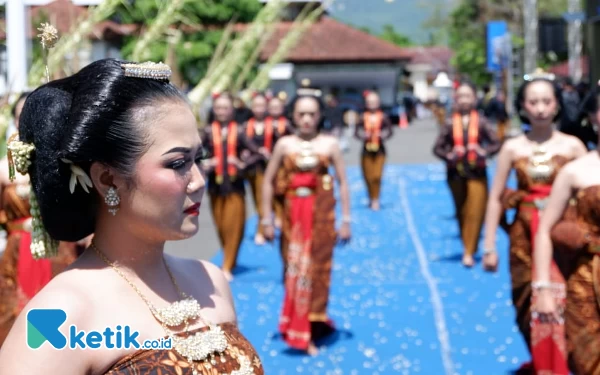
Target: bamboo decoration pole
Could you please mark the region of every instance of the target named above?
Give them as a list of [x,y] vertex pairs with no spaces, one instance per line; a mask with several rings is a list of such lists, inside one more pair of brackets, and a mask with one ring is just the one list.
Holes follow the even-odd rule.
[[227,46],[230,45],[231,40],[234,35],[233,33],[234,29],[235,21],[234,17],[227,25],[219,42],[217,46],[214,54],[209,64],[207,71],[206,76],[210,76],[214,71],[215,67],[222,62],[222,58],[226,52]]
[[189,94],[188,96],[195,109],[198,109],[205,98],[209,95],[211,90],[216,91],[222,90],[231,79],[231,76],[237,72],[241,64],[247,59],[250,54],[248,51],[255,46],[260,37],[264,34],[267,25],[276,21],[286,4],[283,0],[275,0],[269,2],[259,13],[253,22],[242,36],[233,42],[232,47],[215,66],[212,72],[199,82]]
[[139,62],[148,58],[149,45],[159,39],[164,34],[168,27],[174,23],[185,5],[190,0],[171,0],[165,8],[159,12],[157,16],[150,25],[150,27],[144,32],[142,36],[135,45],[131,58],[134,61]]
[[[105,0],[97,6],[91,9],[86,17],[77,23],[76,27],[66,35],[62,36],[61,40],[57,43],[56,47],[51,50],[48,55],[48,68],[50,76],[58,70],[63,63],[65,56],[76,49],[79,44],[93,29],[94,25],[104,20],[112,15],[115,11],[117,6],[121,4],[122,0]],[[45,76],[45,67],[43,61],[36,61],[29,72],[28,78],[30,85],[35,86],[42,84]]]

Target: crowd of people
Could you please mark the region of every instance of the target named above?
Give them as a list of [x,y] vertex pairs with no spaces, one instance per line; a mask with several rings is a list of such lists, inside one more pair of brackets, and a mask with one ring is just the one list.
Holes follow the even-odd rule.
[[[0,262],[0,374],[30,373],[50,368],[57,373],[97,373],[126,374],[143,372],[150,368],[167,373],[205,374],[235,370],[240,374],[263,374],[263,367],[253,347],[237,329],[235,312],[228,281],[232,281],[246,221],[246,190],[249,186],[260,218],[255,231],[255,244],[262,245],[280,234],[284,294],[279,329],[288,345],[312,355],[318,353],[316,342],[336,329],[327,312],[334,246],[351,239],[350,201],[342,149],[334,131],[341,117],[330,100],[327,107],[319,90],[302,86],[290,101],[256,92],[247,110],[235,110],[235,98],[228,92],[214,94],[209,124],[198,130],[196,118],[184,95],[169,83],[170,69],[164,64],[137,64],[106,58],[92,63],[73,76],[49,82],[18,99],[14,113],[15,128],[8,141],[8,154],[0,167],[2,220],[9,237]],[[37,349],[34,361],[28,354],[25,310],[60,307],[66,314],[67,324],[86,329],[127,325],[138,328],[142,339],[168,336],[173,342],[173,350],[137,350],[55,351],[48,346]],[[379,210],[379,193],[385,159],[385,141],[393,135],[391,123],[382,110],[377,92],[366,92],[364,112],[354,135],[363,143],[362,162],[372,210]],[[197,232],[199,212],[205,189],[224,254],[221,270],[208,262],[178,258],[164,253],[164,242],[189,238]],[[342,210],[341,225],[336,229],[334,184],[338,184]]]
[[[246,223],[246,192],[249,187],[259,218],[253,241],[260,246],[279,235],[284,295],[278,329],[289,346],[315,356],[318,341],[336,329],[327,313],[334,247],[351,239],[350,199],[342,148],[334,130],[343,127],[343,118],[333,98],[323,98],[320,90],[302,86],[290,100],[257,92],[247,108],[238,106],[232,93],[214,93],[209,123],[200,129],[186,97],[169,82],[170,68],[163,64],[137,64],[106,58],[92,63],[73,76],[50,82],[21,97],[14,106],[15,132],[8,140],[8,155],[0,164],[0,221],[9,235],[0,263],[0,374],[31,373],[49,368],[64,374],[94,373],[127,374],[146,372],[208,374],[236,371],[240,374],[263,374],[259,355],[238,329],[229,283],[233,279]],[[441,127],[432,151],[447,166],[447,182],[454,203],[463,249],[462,265],[473,267],[483,227],[483,268],[496,273],[500,259],[495,236],[500,227],[508,232],[512,298],[518,326],[533,359],[522,367],[522,373],[595,374],[600,372],[600,311],[598,289],[600,234],[597,223],[599,177],[590,172],[600,164],[597,150],[600,89],[594,88],[581,99],[568,81],[560,88],[552,76],[539,71],[525,77],[516,95],[515,111],[525,132],[509,138],[510,120],[504,92],[478,100],[476,87],[464,80],[455,88],[453,110]],[[58,351],[42,346],[29,361],[25,310],[61,307],[66,313],[67,324],[86,329],[127,325],[138,328],[144,338],[170,337],[173,350],[134,350]],[[381,108],[380,96],[369,90],[353,136],[362,143],[360,159],[371,211],[379,211],[387,141],[394,135],[394,126]],[[198,216],[205,189],[225,259],[220,269],[208,262],[174,257],[163,252],[165,242],[189,238],[198,232]],[[498,156],[493,181],[488,181],[488,158]],[[342,216],[336,229],[336,183],[338,187]],[[516,173],[517,189],[507,188],[510,173]],[[510,223],[506,211],[517,209]]]
[[[597,214],[599,202],[596,188],[599,182],[593,170],[600,160],[597,150],[600,115],[598,104],[600,89],[595,87],[581,98],[569,80],[559,86],[553,75],[538,71],[526,76],[516,95],[515,107],[523,132],[516,137],[506,138],[506,106],[503,92],[477,100],[475,86],[465,81],[456,87],[454,111],[447,124],[442,126],[433,151],[446,164],[448,184],[456,209],[456,215],[463,245],[463,263],[467,268],[474,265],[482,227],[484,227],[483,250],[483,268],[496,273],[500,259],[496,246],[496,235],[499,227],[507,231],[510,243],[508,263],[511,277],[512,297],[518,328],[531,353],[532,361],[522,365],[519,374],[600,374],[600,342],[598,338],[600,307],[598,303]],[[492,182],[488,184],[487,158],[497,155],[495,172]],[[508,178],[515,171],[517,189],[508,188]],[[509,223],[506,212],[516,208],[514,219]],[[489,122],[497,122],[496,132],[490,127]]]

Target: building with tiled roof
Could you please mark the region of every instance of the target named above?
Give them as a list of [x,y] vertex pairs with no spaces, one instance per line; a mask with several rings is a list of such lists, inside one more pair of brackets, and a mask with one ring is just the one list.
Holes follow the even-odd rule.
[[[99,0],[21,0],[25,6],[25,17],[29,22],[28,35],[25,36],[25,40],[35,40],[39,31],[37,22],[45,21],[51,23],[62,35],[67,33],[88,13],[88,6],[98,4]],[[93,61],[108,57],[119,57],[122,38],[135,32],[139,27],[135,25],[125,25],[109,20],[107,20],[95,25],[87,39],[82,42],[77,53],[67,56],[67,61],[65,65],[67,72],[76,71]],[[0,94],[8,90],[8,66],[7,46],[3,44],[0,47]],[[6,40],[6,23],[3,18],[0,22],[0,40]],[[27,43],[18,48],[27,49]],[[12,86],[10,89],[15,90]]]
[[[344,101],[357,103],[361,101],[361,95],[366,90],[377,90],[382,98],[382,105],[390,107],[396,105],[403,68],[412,56],[404,49],[370,34],[340,22],[325,14],[306,31],[295,48],[291,50],[283,63],[274,67],[270,73],[271,81],[271,89],[277,92],[282,91],[292,94],[303,80],[309,80],[312,86],[321,89],[325,94],[334,93]],[[292,0],[288,10],[288,20],[279,23],[269,40],[265,44],[260,56],[262,62],[268,61],[292,27],[292,20],[307,3],[320,3],[322,1]]]
[[453,55],[453,51],[446,47],[436,46],[431,47],[409,47],[404,50],[412,57],[406,67],[406,71],[410,74],[409,81],[413,88],[413,94],[418,98],[424,101],[428,101],[430,94],[430,84],[438,74],[443,72],[450,73],[452,69],[450,62]]
[[[291,95],[301,81],[307,79],[326,93],[335,93],[341,96],[346,95],[360,98],[361,93],[368,88],[381,92],[383,105],[395,105],[397,93],[401,90],[400,79],[408,64],[415,59],[422,62],[424,54],[417,50],[402,48],[340,22],[325,14],[307,30],[296,47],[288,55],[285,62],[277,66],[271,71],[272,87],[275,91],[285,90]],[[108,20],[95,26],[76,57],[74,70],[92,61],[106,57],[118,57],[123,36],[139,32],[139,25],[125,25]],[[24,0],[30,4],[29,13],[31,19],[39,19],[43,17],[56,26],[61,34],[67,33],[78,20],[87,13],[87,5],[97,4],[98,0]],[[261,51],[260,59],[263,64],[277,49],[281,41],[293,27],[291,21],[308,2],[319,6],[320,0],[288,0],[290,4],[287,9],[287,20],[279,23]],[[196,28],[184,25],[180,29],[187,33],[196,32]],[[29,37],[33,40],[38,32],[32,24]],[[235,29],[242,32],[247,25],[239,24]],[[0,30],[0,40],[5,38],[4,32]]]

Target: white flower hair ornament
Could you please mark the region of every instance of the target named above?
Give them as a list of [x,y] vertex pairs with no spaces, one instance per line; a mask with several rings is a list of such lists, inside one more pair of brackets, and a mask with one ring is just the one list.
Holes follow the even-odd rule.
[[[58,251],[58,241],[51,238],[44,228],[38,203],[33,187],[29,188],[29,199],[31,219],[31,241],[30,250],[34,259],[48,258],[57,255]],[[15,170],[23,175],[27,175],[29,166],[31,165],[32,158],[32,154],[35,149],[34,145],[28,143],[22,142],[18,139],[18,134],[14,134],[9,140],[7,144],[7,157],[9,165],[9,178],[11,182],[15,180]]]
[[90,178],[87,174],[83,169],[76,165],[71,161],[67,159],[61,158],[61,161],[65,163],[70,165],[71,173],[70,181],[69,184],[69,188],[72,195],[75,190],[77,183],[79,183],[85,192],[89,193],[88,187],[91,188],[94,186]]

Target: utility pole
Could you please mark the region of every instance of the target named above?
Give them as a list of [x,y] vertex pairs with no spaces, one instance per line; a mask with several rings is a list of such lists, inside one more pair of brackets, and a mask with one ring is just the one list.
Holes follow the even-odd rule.
[[587,39],[586,43],[588,51],[590,75],[590,83],[592,87],[595,87],[600,79],[600,50],[598,47],[598,43],[600,43],[600,0],[586,0]]
[[524,48],[524,74],[533,73],[537,67],[538,49],[539,34],[538,36],[538,23],[537,0],[523,0],[524,8],[523,10],[524,34],[525,43]]
[[12,92],[23,92],[27,85],[27,56],[26,52],[28,35],[26,27],[26,8],[24,0],[11,0],[6,2],[6,29],[7,61],[7,82],[8,89]]
[[[582,20],[576,17],[568,23],[568,38],[569,60],[569,75],[574,82],[579,82],[582,77],[581,64],[582,42]],[[581,0],[568,0],[568,13],[572,15],[581,13]]]

